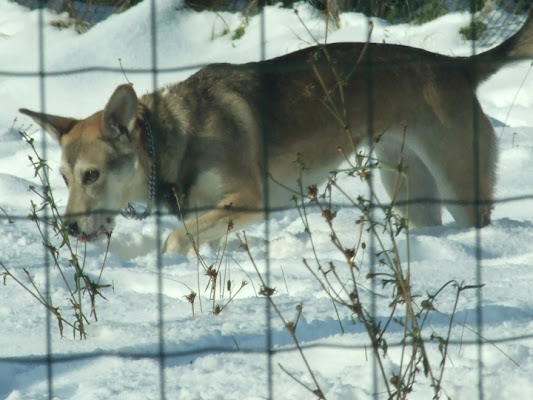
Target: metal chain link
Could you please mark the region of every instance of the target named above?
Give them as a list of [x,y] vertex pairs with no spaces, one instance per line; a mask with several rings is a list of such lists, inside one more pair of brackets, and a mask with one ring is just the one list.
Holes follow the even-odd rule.
[[148,136],[149,142],[149,147],[148,151],[151,162],[151,168],[148,186],[149,196],[146,208],[142,213],[137,212],[131,203],[128,203],[125,208],[121,212],[122,216],[128,219],[141,220],[147,218],[151,213],[153,204],[155,197],[155,193],[156,169],[154,153],[155,153],[154,146],[154,140],[152,132],[151,127],[146,117],[142,120],[144,121],[145,129]]

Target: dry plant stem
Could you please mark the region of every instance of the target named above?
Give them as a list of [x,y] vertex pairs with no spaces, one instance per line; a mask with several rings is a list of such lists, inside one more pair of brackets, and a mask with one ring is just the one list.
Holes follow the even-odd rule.
[[6,266],[0,261],[0,264],[4,270],[3,277],[4,283],[5,285],[6,278],[9,277],[13,279],[17,284],[25,290],[40,303],[50,312],[56,317],[61,337],[63,337],[63,323],[69,326],[75,330],[79,329],[67,320],[62,317],[58,307],[54,307],[46,301],[34,283],[28,271],[25,268],[24,271],[30,282],[35,291],[34,292],[30,289],[21,281],[8,270]]
[[[339,299],[339,295],[329,284],[329,287],[325,285],[312,269],[309,265],[306,259],[302,260],[306,267],[311,273],[334,302],[338,302],[340,304],[349,308],[353,312],[354,312],[358,319],[363,325],[372,343],[373,350],[377,360],[381,375],[383,376],[385,385],[390,397],[391,391],[389,387],[383,362],[379,354],[379,343],[376,339],[376,330],[374,325],[370,322],[369,322],[359,301],[359,294],[358,294],[356,281],[354,281],[354,288],[353,295],[349,296],[355,300],[352,304],[347,303]],[[335,292],[335,296],[331,294]]]
[[[298,196],[298,197],[302,196],[301,190],[299,191],[293,189],[288,186],[277,180],[269,173],[268,172],[268,177],[277,185],[281,187],[289,193],[293,194],[294,196]],[[295,197],[294,197],[290,200],[295,200]],[[306,196],[304,196],[304,198],[309,198]]]
[[[357,281],[354,274],[354,266],[352,260],[356,253],[352,252],[349,257],[345,249],[342,245],[332,225],[332,218],[325,218],[328,224],[332,233],[332,240],[335,246],[345,255],[354,284],[354,288],[353,293],[348,296],[352,299],[352,303],[349,307],[357,316],[360,321],[364,325],[371,340],[381,374],[389,397],[392,396],[383,363],[378,351],[380,346],[381,338],[379,331],[372,321],[368,320],[359,301],[359,296],[357,288]],[[304,224],[310,237],[312,237],[307,219],[307,215],[305,211],[305,205],[303,205],[303,211],[299,213],[305,217]],[[335,294],[335,291],[327,279],[324,271],[322,271],[329,286],[328,289],[321,281],[321,285],[331,297],[330,287]],[[320,204],[316,196],[311,195],[311,200],[318,204],[323,216],[325,209]],[[315,258],[318,265],[321,265],[316,252],[313,241],[311,243]],[[375,224],[371,223],[371,229],[376,236]],[[358,205],[343,191],[344,196],[350,199],[354,205]],[[330,180],[330,184],[334,185],[335,187],[339,188],[335,181]],[[338,292],[336,297],[331,296],[333,301],[338,301]],[[316,276],[307,263],[305,262],[306,267]],[[347,123],[342,126],[347,129]],[[383,244],[380,240],[381,247],[384,248]],[[345,290],[346,286],[340,285]],[[337,275],[337,279],[340,283],[340,280]],[[332,215],[330,213],[325,215]],[[392,313],[390,318],[392,320]]]
[[[404,169],[403,156],[407,130],[407,122],[405,121],[401,123],[403,127],[402,138],[399,157],[396,170],[397,172],[395,179],[394,194],[391,200],[391,204],[394,204],[403,186],[404,182],[406,182],[408,178],[407,174],[405,174]],[[407,213],[405,217],[408,219],[409,215],[409,209],[407,206]],[[407,193],[407,198],[410,198],[410,192]],[[400,183],[400,178],[402,180]],[[406,186],[409,188],[409,185]]]
[[[526,81],[527,81],[528,76],[531,71],[533,67],[533,62],[532,62],[529,67],[521,83],[514,96],[508,111],[504,120],[504,123],[501,129],[500,134],[500,139],[502,135],[504,130],[507,125],[508,119],[513,108],[518,95]],[[513,137],[513,141],[514,143],[514,139]]]
[[[222,263],[224,259],[227,247],[229,235],[233,227],[233,223],[229,216],[231,206],[225,207],[228,211],[228,223],[222,247],[218,249],[215,262],[209,266],[200,253],[198,244],[200,243],[199,232],[199,218],[196,210],[196,238],[191,233],[184,217],[182,198],[175,187],[172,190],[177,204],[179,216],[183,223],[184,228],[188,237],[197,260],[197,282],[198,292],[201,292],[200,279],[200,266],[209,279],[203,292],[209,290],[209,299],[211,303],[211,310],[217,316],[231,302],[247,283],[244,280],[236,293],[230,295],[229,300],[222,306],[217,305],[217,282],[220,284],[218,295],[220,298],[224,296],[223,287],[225,280],[219,279],[221,271]],[[202,301],[200,295],[200,311],[203,312]]]
[[[222,263],[224,259],[224,254],[225,256],[228,240],[229,234],[231,230],[233,225],[231,221],[229,221],[227,226],[225,235],[223,245],[222,247],[218,249],[216,259],[217,257],[218,262],[218,266],[216,268],[216,276],[219,276]],[[220,296],[223,297],[224,295],[223,289],[224,285],[223,283],[227,280],[224,279],[219,281],[221,286],[221,288],[219,288]],[[226,265],[227,267],[227,262]]]
[[[52,257],[54,264],[57,268],[65,286],[68,290],[70,295],[70,300],[74,309],[77,322],[76,329],[80,335],[80,339],[86,337],[84,322],[89,323],[83,312],[81,300],[80,298],[81,294],[79,282],[80,271],[82,271],[78,265],[77,258],[71,250],[73,257],[70,261],[75,269],[75,276],[76,292],[72,290],[64,273],[60,265],[58,249],[53,246],[49,243],[43,243]],[[36,206],[32,200],[32,213],[31,217],[35,222],[41,237],[45,239],[45,235],[39,223],[40,219],[37,215]],[[44,197],[33,188],[30,189],[50,204],[54,204],[51,197]],[[57,221],[59,217],[56,213],[57,211],[54,206],[52,206],[53,220]],[[71,249],[69,240],[67,238],[65,243],[68,243],[69,250]],[[49,192],[49,187],[45,185],[45,193]],[[78,292],[78,300],[74,300],[76,299],[75,293]],[[49,310],[53,307],[50,305]],[[48,223],[46,220],[42,222]],[[60,232],[64,235],[64,231]],[[42,175],[40,180],[43,180]],[[62,333],[62,327],[61,330],[61,337]]]
[[[468,285],[464,286],[460,284],[456,281],[450,281],[444,286],[439,290],[441,290],[446,286],[451,283],[457,288],[455,300],[451,315],[449,322],[448,329],[445,341],[442,352],[441,371],[440,375],[437,381],[437,386],[441,388],[442,381],[445,368],[445,364],[447,359],[448,351],[448,343],[454,323],[454,318],[457,308],[460,295],[464,290],[475,289],[480,290],[484,285]],[[520,367],[518,363],[510,357],[497,346],[493,342],[492,344],[493,346],[518,367]],[[463,326],[473,332],[474,331],[470,329],[463,324]],[[481,336],[480,337],[485,341],[490,342]],[[478,336],[480,335],[476,333]]]
[[[405,303],[404,330],[404,337],[410,336],[410,328],[414,334],[416,341],[412,348],[411,356],[409,358],[407,370],[408,372],[408,383],[403,385],[408,388],[413,384],[415,375],[414,370],[415,366],[416,354],[419,349],[423,352],[423,357],[426,358],[426,354],[424,344],[422,340],[418,340],[421,333],[421,329],[418,325],[412,302],[412,296],[410,284],[410,263],[408,256],[407,265],[407,277],[404,277],[402,267],[399,259],[394,258],[391,264],[393,271],[393,278],[395,281],[398,299]],[[391,217],[387,221],[388,227],[387,232],[389,232],[393,248],[392,253],[398,256],[399,252],[395,238],[393,234],[394,230]],[[400,361],[400,367],[399,376],[402,376],[402,371],[406,354],[405,353],[406,348],[403,346]],[[394,302],[393,313],[396,309],[397,303]],[[432,379],[434,383],[433,372],[429,370]],[[398,396],[400,396],[401,390],[398,390]],[[405,382],[403,379],[401,382]]]
[[281,268],[283,278],[285,286],[287,293],[288,296],[290,296],[289,289],[287,282],[287,281],[284,270],[282,266],[280,266]]
[[[200,254],[196,245],[193,237],[189,230],[185,220],[182,205],[182,201],[180,196],[176,188],[173,188],[173,192],[181,219],[183,221],[183,225],[186,231],[187,235],[190,240],[197,259],[197,289],[200,293],[200,266],[202,266],[205,272],[209,268]],[[203,309],[201,296],[199,296],[200,312],[203,312]],[[198,220],[198,216],[196,216],[196,220]]]
[[164,278],[171,281],[178,283],[186,287],[190,292],[188,295],[184,295],[185,299],[191,304],[192,310],[192,315],[193,319],[195,315],[194,306],[194,302],[196,298],[196,292],[190,287],[186,284],[169,276],[164,275]]
[[14,223],[13,219],[11,219],[11,218],[4,209],[0,206],[0,210],[6,217],[9,223],[12,224]]
[[[34,221],[43,240],[46,238],[45,233],[42,228],[43,224],[51,227],[56,237],[62,242],[56,247],[48,238],[43,244],[52,258],[52,264],[56,267],[69,294],[69,300],[74,311],[75,322],[72,324],[62,318],[57,307],[53,307],[51,298],[48,300],[43,297],[27,271],[25,270],[34,290],[33,294],[35,298],[40,298],[40,302],[44,304],[56,317],[61,324],[60,329],[61,337],[63,333],[63,321],[73,328],[75,337],[77,331],[80,339],[86,339],[85,324],[89,324],[89,319],[84,315],[82,294],[87,292],[90,298],[91,306],[91,314],[97,321],[96,308],[96,295],[102,296],[100,289],[111,286],[99,284],[109,249],[109,241],[104,257],[104,261],[97,282],[93,282],[84,271],[85,261],[85,253],[81,264],[78,255],[77,248],[72,247],[67,230],[62,224],[61,218],[49,183],[48,174],[49,168],[45,160],[41,158],[34,145],[34,140],[25,131],[19,131],[21,136],[31,148],[33,154],[28,157],[34,170],[34,176],[40,179],[42,187],[42,192],[30,185],[30,190],[41,199],[41,203],[38,207],[32,200],[30,219]],[[70,257],[67,262],[74,268],[74,289],[70,284],[61,265],[60,254],[61,248],[66,248]],[[51,212],[51,217],[44,219],[38,213],[47,208]],[[28,291],[33,292],[30,288],[23,286]],[[15,280],[20,284],[21,280]]]
[[98,285],[100,282],[102,275],[104,269],[106,264],[107,258],[109,251],[110,246],[111,234],[110,234],[108,235],[107,236],[107,240],[106,249],[104,255],[104,257],[98,278],[96,284]]
[[337,317],[338,323],[339,321],[339,326],[342,333],[343,334],[345,334],[345,330],[339,313],[338,310],[336,302],[332,300],[332,304],[334,308]]
[[[435,385],[436,379],[428,359],[424,341],[421,336],[422,327],[419,325],[413,305],[410,283],[410,264],[408,259],[407,264],[407,277],[404,277],[402,267],[400,261],[396,257],[390,261],[388,265],[392,268],[393,278],[395,282],[398,299],[402,301],[405,305],[404,328],[404,337],[412,337],[413,342],[411,355],[408,362],[406,370],[408,379],[406,387],[410,387],[414,384],[416,363],[416,355],[420,351],[424,367],[424,371],[425,375],[429,375],[434,387],[435,395],[437,397],[440,390],[439,385]],[[392,221],[389,217],[387,221],[388,227],[387,231],[389,234],[393,248],[392,253],[398,256],[399,252],[397,247],[397,243],[393,234],[394,230],[392,225]],[[400,376],[402,376],[401,371],[404,364],[405,348],[403,348],[400,366]],[[398,390],[399,397],[402,390]],[[374,232],[375,236],[378,233]]]
[[[64,274],[63,270],[60,266],[58,249],[54,247],[49,243],[45,244],[53,258],[54,264],[57,268],[62,278],[65,285],[68,289],[70,293],[70,300],[75,313],[78,328],[80,335],[86,337],[84,323],[89,324],[89,320],[85,317],[83,310],[81,278],[84,280],[86,290],[92,286],[90,281],[83,272],[84,267],[84,263],[80,265],[78,259],[77,252],[72,249],[68,235],[63,227],[57,227],[59,230],[59,234],[63,235],[63,242],[67,247],[72,257],[69,261],[75,270],[74,277],[76,290],[73,292]],[[57,209],[49,186],[45,186],[45,192],[47,196],[46,201],[52,211],[52,215],[53,221],[61,221],[60,216]],[[35,220],[41,237],[45,237],[40,225],[36,222],[39,220],[35,212],[35,208],[33,206]],[[96,317],[96,313],[94,305],[94,298],[91,291],[92,314]],[[40,177],[44,185],[46,178]]]
[[[408,327],[410,326],[409,321],[415,326],[416,332],[421,332],[417,326],[417,322],[412,305],[412,295],[410,289],[410,249],[409,230],[405,229],[406,234],[407,254],[407,275],[404,279],[402,268],[399,260],[395,259],[392,265],[397,286],[402,295],[401,297],[406,304],[404,320],[407,322],[404,325],[404,338],[409,334]],[[397,394],[398,399],[403,394],[404,398],[409,391],[401,391],[405,388],[411,388],[414,383],[415,373],[415,366],[416,352],[419,345],[413,345],[411,354],[406,371],[407,377],[402,372],[404,365],[406,346],[402,347],[400,362],[400,367],[398,376],[402,377],[399,383],[401,385],[398,389]],[[395,193],[391,202],[391,211],[396,198],[400,191],[403,183],[407,179],[403,169],[403,152],[408,123],[404,122],[402,127],[404,127],[396,177],[395,186]],[[392,225],[392,218],[387,219],[388,228],[387,230],[390,234],[394,254],[399,254],[397,243],[393,234],[394,228]],[[382,334],[383,335],[396,310],[397,303],[395,303],[392,312],[391,316]],[[425,349],[422,349],[423,357],[425,357]],[[436,396],[440,390],[436,387]],[[406,218],[408,218],[408,208],[407,206]],[[399,183],[400,176],[404,179]],[[405,382],[406,377],[407,383]]]
[[[300,217],[309,236],[315,260],[323,280],[313,271],[305,258],[303,263],[330,297],[334,305],[340,304],[348,307],[364,325],[372,344],[374,352],[389,398],[406,399],[415,384],[415,378],[422,363],[424,375],[428,376],[434,389],[434,398],[439,398],[442,390],[441,386],[448,352],[448,345],[459,297],[463,287],[458,286],[456,298],[445,339],[437,337],[441,342],[442,359],[438,378],[434,373],[427,356],[426,345],[422,336],[422,330],[428,314],[429,308],[420,324],[418,319],[419,313],[415,312],[411,287],[409,232],[407,227],[408,209],[405,218],[399,218],[393,213],[392,208],[407,178],[404,165],[403,152],[407,130],[407,122],[402,122],[403,134],[398,163],[395,167],[397,172],[394,191],[390,206],[384,207],[372,187],[370,189],[375,205],[361,198],[356,202],[338,185],[334,175],[329,179],[327,187],[330,201],[327,206],[319,200],[317,187],[310,187],[305,195],[301,183],[301,174],[305,166],[299,158],[300,176],[298,180],[300,192],[294,198]],[[385,276],[383,283],[393,285],[393,300],[390,305],[391,311],[384,328],[375,324],[374,318],[365,311],[359,297],[358,284],[354,270],[356,266],[355,259],[361,247],[363,228],[365,224],[369,224],[367,231],[377,239],[380,258],[379,262],[389,268],[388,272],[374,274],[369,278],[376,279],[380,274]],[[330,84],[325,80],[316,64],[311,60],[313,70],[323,92],[322,104],[339,124],[341,129],[348,134],[355,159],[353,164],[342,148],[338,148],[352,169],[346,171],[351,175],[357,174],[366,182],[370,176],[369,170],[376,167],[378,163],[357,153],[347,115],[343,86],[357,70],[366,55],[373,27],[370,22],[367,42],[353,68],[343,78],[339,75],[325,46],[318,47],[329,66],[334,83]],[[329,270],[324,270],[316,251],[306,209],[305,198],[317,205],[329,227],[331,240],[334,245],[345,257],[350,272],[353,291],[348,290],[349,281],[343,282],[331,261]],[[361,229],[357,243],[351,250],[344,247],[333,226],[333,220],[336,215],[331,206],[331,188],[337,189],[353,205],[361,210],[364,216],[357,222],[361,224]],[[402,352],[400,358],[398,375],[393,375],[390,382],[396,389],[391,390],[379,351],[381,347],[386,354],[387,346],[384,337],[390,323],[394,320],[400,304],[404,306],[404,316],[397,320],[404,327]],[[405,272],[400,261],[398,245],[396,237],[403,229],[406,233],[408,258]],[[370,210],[374,207],[385,210],[385,218],[383,222],[372,220]],[[392,249],[388,249],[378,231],[378,227],[389,237]],[[297,16],[309,35],[319,45],[317,41],[296,12]],[[385,132],[382,132],[374,141],[373,147]],[[333,275],[334,279],[330,279],[329,274]],[[443,290],[447,283],[439,291]]]
[[230,256],[229,258],[234,262],[247,277],[252,286],[254,293],[257,298],[258,294],[252,279],[248,272],[246,272],[239,262],[232,257]]
[[231,294],[229,299],[223,306],[218,309],[219,312],[222,312],[230,303],[238,294],[247,284],[247,282],[246,281],[242,281],[241,284],[235,293]]
[[[357,243],[353,250],[347,250],[342,244],[332,224],[333,218],[327,216],[333,215],[330,208],[324,208],[316,195],[311,197],[311,201],[315,203],[325,218],[330,230],[332,242],[339,251],[344,254],[350,271],[352,282],[356,283],[357,281],[354,270],[357,268],[355,264],[354,260],[360,248],[361,244],[364,225],[360,224],[361,228],[358,237]],[[328,271],[324,271],[321,267],[321,265],[314,247],[314,242],[311,239],[311,244],[314,251],[315,261],[318,264],[323,275],[330,288],[334,288],[327,278],[328,273],[332,273],[344,292],[349,298],[350,294],[346,287],[346,283],[342,283],[332,263]],[[299,215],[307,215],[305,206],[302,201],[302,210]],[[308,226],[307,219],[305,223],[307,228],[308,236],[312,239],[312,234]],[[340,293],[337,293],[337,297],[339,297]],[[333,298],[333,300],[337,300],[337,298]]]
[[[50,244],[43,243],[48,249],[56,266],[59,264],[58,255],[57,249],[53,248]],[[70,286],[66,277],[63,272],[63,268],[58,268],[61,277],[65,285],[68,290],[71,297],[74,297],[74,293]],[[36,223],[38,219],[36,213],[36,207],[32,200],[31,202],[32,210],[32,217]],[[41,237],[44,237],[44,233],[41,228],[41,224],[35,223]],[[36,194],[41,195],[39,193]]]
[[[196,268],[197,266],[197,290],[199,294],[200,292],[200,265],[202,265],[205,269],[205,263],[203,259],[199,254],[200,253],[196,252],[197,263]],[[203,311],[202,296],[199,296],[199,298],[200,312],[203,313]]]
[[[401,390],[402,386],[408,388],[414,384],[414,377],[416,373],[417,354],[420,353],[426,374],[430,375],[432,382],[436,381],[428,361],[423,340],[419,337],[421,331],[416,319],[411,298],[409,279],[409,266],[407,273],[407,278],[403,276],[402,268],[397,257],[391,259],[388,252],[384,251],[384,255],[388,265],[392,268],[392,275],[396,284],[397,296],[406,304],[405,313],[404,336],[413,338],[411,352],[406,369],[407,377],[400,373],[403,378],[400,384],[407,378],[407,384],[402,385],[396,393],[398,398],[406,396],[408,390]],[[385,327],[381,332],[377,331],[373,323],[367,319],[362,308],[358,302],[357,282],[353,271],[354,267],[353,258],[357,253],[353,251],[349,254],[342,245],[336,233],[332,223],[332,214],[329,208],[325,208],[319,201],[316,195],[311,194],[311,199],[317,204],[330,228],[332,241],[337,248],[344,254],[352,275],[354,286],[353,297],[356,301],[351,305],[351,309],[355,312],[359,320],[363,322],[372,341],[388,393],[392,396],[378,351],[384,333],[396,311],[396,303],[392,305],[392,312]],[[333,300],[339,302],[340,292],[334,290],[332,283],[327,279],[327,273],[332,272],[343,292],[347,293],[346,283],[342,283],[333,266],[326,272],[322,271],[327,283],[327,287],[319,279],[320,283]],[[388,217],[383,225],[385,231],[389,233],[393,246],[392,253],[397,255],[399,252],[393,231],[392,218]],[[377,224],[371,222],[369,231],[376,236],[382,249],[386,248],[384,244],[376,231]],[[304,204],[300,214],[304,219],[304,224],[311,237]],[[402,353],[400,365],[403,367],[406,354]],[[440,389],[439,385],[434,385],[437,397]],[[303,262],[313,274],[318,279],[306,261]],[[338,185],[331,178],[330,185]],[[310,193],[317,193],[313,188]],[[321,265],[318,259],[316,264]],[[335,295],[331,295],[332,291]]]
[[126,80],[129,85],[133,86],[133,83],[129,80],[125,71],[122,64],[122,59],[120,58],[118,58],[119,65],[122,72]]
[[[492,346],[493,347],[517,367],[521,368],[520,367],[520,364],[511,357],[493,342],[489,339],[482,335],[479,335],[479,333],[473,329],[468,327],[465,322],[462,323],[456,322],[459,326],[477,336],[486,343]],[[485,285],[474,285],[470,288],[474,288],[479,289]],[[446,315],[436,310],[436,312],[443,316],[447,316]],[[466,317],[465,315],[465,319],[466,321]]]
[[451,332],[453,325],[454,320],[454,316],[456,312],[459,299],[462,290],[459,284],[456,282],[455,284],[457,288],[454,304],[451,315],[448,327],[448,331],[446,336],[446,340],[442,352],[442,358],[441,365],[440,374],[436,383],[436,389],[440,390],[442,382],[448,351],[448,341],[451,336]]
[[[295,197],[294,200],[301,219],[304,225],[305,232],[308,234],[309,239],[311,243],[311,247],[313,252],[314,258],[317,263],[318,269],[323,272],[323,268],[319,260],[318,256],[316,252],[316,247],[314,246],[313,237],[311,231],[309,227],[309,222],[307,217],[307,213],[302,200],[302,206],[304,207],[298,207],[297,199]],[[301,179],[300,181],[300,187],[301,185]]]
[[232,289],[232,285],[233,287],[231,280],[230,271],[228,267],[228,260],[226,257],[226,261],[224,267],[223,279],[219,280],[219,292],[222,299],[223,297],[224,299],[226,288],[229,293],[230,298],[231,297]]
[[222,16],[217,12],[216,15],[215,19],[212,26],[211,35],[211,40],[214,40],[215,38],[215,26],[217,18],[218,18],[222,21],[226,28],[224,34],[225,34],[231,31],[230,27],[229,26]]
[[284,368],[279,362],[278,365],[282,371],[286,373],[288,376],[311,393],[316,396],[320,399],[324,399],[324,397],[322,393],[316,390],[313,390],[304,384],[297,378],[291,373]]
[[294,9],[294,12],[302,26],[304,27],[308,34],[311,38],[315,44],[320,44],[320,43],[314,36],[310,31],[305,23],[301,18],[297,9]]
[[[322,101],[325,107],[329,110],[331,114],[339,123],[341,127],[348,136],[350,141],[353,153],[355,154],[356,150],[356,146],[353,140],[353,136],[349,124],[347,112],[345,105],[345,99],[343,87],[355,72],[366,55],[368,46],[373,29],[373,24],[370,20],[367,40],[359,57],[355,63],[351,71],[343,79],[338,73],[324,44],[321,49],[327,61],[335,80],[334,88],[328,88],[315,64],[312,67],[323,91],[325,99]],[[340,111],[331,95],[335,88],[337,88],[340,101]],[[300,18],[300,22],[305,25]]]
[[[299,313],[296,323],[292,322],[287,322],[272,298],[274,290],[267,287],[262,275],[249,249],[249,248],[245,232],[243,231],[244,241],[237,232],[237,236],[241,244],[241,248],[243,248],[247,254],[262,284],[264,294],[267,298],[273,308],[285,327],[288,331],[305,365],[307,370],[315,384],[316,390],[308,389],[315,394],[319,393],[320,394],[319,398],[324,399],[323,393],[303,351],[296,336],[296,327],[301,311],[301,305],[298,309]],[[300,383],[305,386],[301,381]]]

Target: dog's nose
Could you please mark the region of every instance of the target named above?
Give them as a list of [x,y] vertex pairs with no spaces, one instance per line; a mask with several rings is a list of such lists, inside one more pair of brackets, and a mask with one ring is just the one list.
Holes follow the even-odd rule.
[[68,231],[69,235],[74,236],[78,236],[79,232],[79,230],[78,226],[76,222],[75,222],[68,224]]

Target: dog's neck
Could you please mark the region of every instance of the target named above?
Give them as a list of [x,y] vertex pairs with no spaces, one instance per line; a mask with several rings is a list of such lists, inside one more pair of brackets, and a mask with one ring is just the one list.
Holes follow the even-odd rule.
[[138,122],[141,127],[141,134],[139,140],[139,157],[140,167],[147,178],[147,200],[146,209],[139,213],[129,202],[122,212],[123,216],[129,219],[144,219],[150,215],[154,206],[156,199],[156,174],[155,151],[155,141],[149,118],[148,112],[144,110],[140,112],[140,117],[138,118]]
[[[195,142],[194,135],[186,133],[189,126],[189,120],[186,108],[181,105],[182,98],[179,94],[178,88],[174,88],[174,92],[169,94],[162,90],[145,95],[140,99],[137,117],[137,126],[141,128],[141,134],[138,138],[138,154],[140,167],[146,176],[146,189],[153,185],[153,207],[161,206],[179,217],[183,216],[185,207],[187,209],[188,193],[193,181],[190,176],[195,176],[195,171],[189,171],[183,167],[185,157],[188,153],[193,158],[195,153],[191,148]],[[172,118],[180,123],[170,130],[162,122],[166,118]],[[170,152],[174,155],[171,161],[166,158]],[[152,140],[153,150],[150,154],[150,144]],[[155,178],[149,179],[152,174]],[[155,162],[155,172],[153,167]]]

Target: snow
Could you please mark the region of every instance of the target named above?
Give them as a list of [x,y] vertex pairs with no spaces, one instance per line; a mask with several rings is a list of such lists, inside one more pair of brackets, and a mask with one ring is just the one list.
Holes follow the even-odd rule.
[[[158,232],[155,217],[142,222],[118,219],[101,281],[113,287],[102,290],[107,300],[97,298],[98,321],[90,320],[87,340],[74,339],[69,327],[61,339],[55,321],[35,299],[8,277],[0,292],[0,399],[147,399],[162,398],[203,399],[295,399],[315,397],[280,369],[279,364],[302,382],[312,386],[312,379],[278,315],[271,313],[272,383],[269,393],[266,303],[257,293],[261,284],[248,257],[233,237],[220,269],[234,282],[233,294],[243,279],[249,282],[218,316],[213,315],[205,287],[207,281],[194,256],[158,255],[155,238]],[[0,0],[0,235],[0,261],[24,282],[26,268],[42,291],[47,277],[42,239],[34,223],[26,219],[36,195],[27,186],[40,184],[26,158],[30,151],[17,132],[24,128],[34,137],[37,149],[46,144],[46,158],[51,166],[50,181],[62,210],[68,194],[58,172],[60,148],[16,111],[22,107],[83,118],[103,106],[116,85],[131,81],[139,94],[153,89],[149,0],[119,15],[112,16],[81,36],[72,29],[58,30],[47,23],[58,17],[48,12],[30,11],[8,0]],[[533,165],[533,77],[528,75],[531,61],[523,61],[498,73],[477,91],[485,112],[494,119],[500,151],[496,197],[500,200],[494,208],[493,224],[479,231],[482,292],[466,289],[459,298],[442,386],[449,398],[479,398],[477,301],[483,314],[482,381],[484,399],[533,399],[533,298],[531,292],[533,253]],[[313,247],[296,210],[274,213],[270,222],[269,253],[265,252],[265,223],[246,228],[251,253],[261,271],[270,266],[270,286],[278,289],[274,301],[287,322],[297,317],[296,305],[304,305],[296,333],[324,395],[329,399],[368,399],[373,397],[373,365],[369,340],[361,323],[352,324],[349,310],[340,308],[337,317],[331,301],[301,261],[305,258],[315,271]],[[157,27],[157,67],[166,70],[156,76],[155,86],[182,80],[209,62],[242,62],[261,59],[261,15],[250,18],[243,37],[234,41],[223,29],[236,30],[245,20],[237,14],[183,11],[180,1],[160,1],[156,3]],[[399,253],[406,269],[408,258],[413,292],[423,296],[435,292],[451,279],[472,286],[477,280],[477,232],[473,229],[457,229],[448,217],[443,227],[411,230],[409,237],[398,236]],[[469,23],[469,14],[453,13],[421,26],[395,25],[374,19],[373,41],[405,44],[447,54],[468,55],[473,46],[459,37],[459,28]],[[265,56],[274,57],[313,44],[313,38],[324,40],[324,18],[308,5],[296,6],[305,28],[293,11],[275,6],[265,8]],[[314,246],[325,266],[331,260],[344,278],[343,257],[331,244],[329,231],[316,208],[308,211]],[[341,15],[341,29],[327,33],[328,42],[365,40],[368,20],[360,14],[348,13]],[[448,285],[437,299],[425,337],[434,331],[444,336],[454,304],[456,291]],[[334,223],[347,248],[357,243],[360,228],[353,226],[359,211],[342,207]],[[388,376],[399,369],[401,328],[393,323],[386,337],[390,347],[383,365]],[[56,269],[50,269],[50,295],[67,319],[72,316],[67,290]],[[79,247],[80,254],[86,253],[84,271],[94,278],[99,275],[106,243],[98,242]],[[391,290],[375,286],[376,296],[360,288],[365,305],[375,299],[378,321],[386,321]],[[44,70],[51,75],[44,79],[44,106],[41,102],[39,71],[39,18],[43,18]],[[433,398],[430,381],[420,372],[410,399]],[[369,248],[356,258],[361,268],[356,278],[369,289]],[[355,195],[369,193],[364,184],[344,176],[342,183]],[[429,358],[436,371],[441,359],[436,343],[427,341]],[[186,298],[191,288],[201,296],[202,310],[196,301],[194,318]],[[162,218],[162,238],[178,223],[171,217]],[[207,265],[218,262],[214,250],[202,249]],[[229,300],[227,290],[223,298],[216,296],[222,306]],[[48,370],[46,359],[49,354],[55,361]],[[382,378],[377,379],[378,392],[384,391]],[[385,194],[376,182],[379,197]],[[63,259],[66,274],[72,271]],[[14,221],[10,224],[2,210]],[[372,242],[367,233],[362,240]]]

